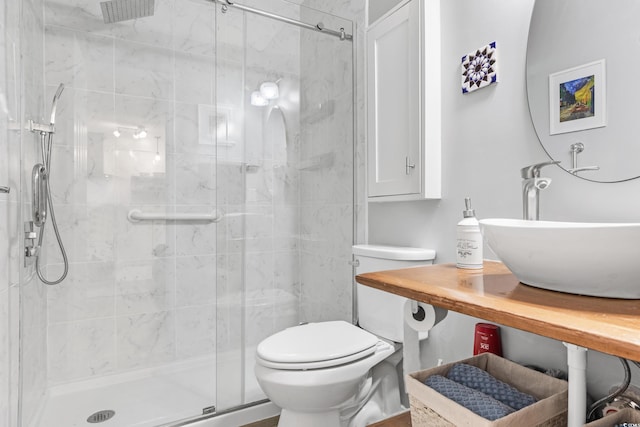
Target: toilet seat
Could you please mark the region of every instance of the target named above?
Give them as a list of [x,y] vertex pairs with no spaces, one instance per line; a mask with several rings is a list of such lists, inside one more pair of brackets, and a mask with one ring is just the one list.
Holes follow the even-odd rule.
[[290,363],[282,362],[274,362],[262,359],[262,358],[256,356],[256,362],[261,365],[272,369],[289,370],[305,370],[329,368],[352,362],[369,356],[375,352],[378,346],[376,345],[361,352],[342,358],[313,362]]
[[263,366],[275,369],[295,370],[316,369],[331,367],[351,362],[368,356],[374,353],[380,341],[376,336],[362,329],[343,321],[330,321],[328,322],[312,323],[289,328],[279,332],[265,339],[258,345],[256,361]]

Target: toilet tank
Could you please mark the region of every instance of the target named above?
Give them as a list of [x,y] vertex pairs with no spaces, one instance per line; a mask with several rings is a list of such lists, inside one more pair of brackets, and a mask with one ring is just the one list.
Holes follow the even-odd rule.
[[[402,342],[404,334],[403,317],[404,304],[407,299],[390,293],[362,285],[357,283],[357,304],[359,323],[360,327],[380,337],[397,342]],[[356,261],[356,275],[376,271],[389,270],[428,265],[432,264],[436,254],[435,250],[422,248],[402,247],[375,245],[354,245],[353,254]],[[426,338],[427,334],[422,332],[421,338]]]

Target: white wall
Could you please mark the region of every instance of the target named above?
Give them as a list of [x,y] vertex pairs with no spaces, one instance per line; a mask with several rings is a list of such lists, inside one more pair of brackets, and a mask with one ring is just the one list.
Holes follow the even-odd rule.
[[370,25],[374,22],[388,11],[401,2],[401,0],[377,0],[369,3],[368,13],[368,17],[367,21]]
[[[527,104],[525,81],[525,64],[528,24],[534,1],[487,0],[480,8],[473,0],[442,1],[442,118],[443,122],[442,143],[443,198],[438,201],[369,204],[369,242],[428,247],[437,249],[437,263],[455,262],[455,226],[462,216],[465,196],[471,196],[478,217],[521,217],[521,184],[519,169],[524,166],[548,159],[537,139],[530,120]],[[557,220],[612,221],[640,221],[640,180],[614,184],[600,184],[581,180],[557,168],[544,169],[544,175],[553,179],[552,185],[541,193],[541,218]],[[451,313],[446,321],[434,329],[430,339],[422,345],[424,366],[433,365],[438,358],[450,361],[469,356],[472,351],[474,325],[477,319]],[[566,369],[565,352],[562,343],[519,331],[503,328],[503,343],[506,357],[523,362]],[[460,87],[460,57],[494,40],[498,43],[499,84],[463,96]],[[589,355],[589,386],[592,393],[598,395],[605,393],[612,384],[620,382],[623,373],[616,358],[591,351]],[[485,258],[496,258],[485,247]]]

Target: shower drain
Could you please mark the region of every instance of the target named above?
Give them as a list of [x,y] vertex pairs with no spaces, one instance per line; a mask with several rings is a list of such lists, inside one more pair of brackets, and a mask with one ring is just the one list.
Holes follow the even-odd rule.
[[110,419],[115,415],[115,411],[111,410],[103,410],[95,413],[91,415],[87,418],[87,422],[90,423],[100,423],[106,421]]

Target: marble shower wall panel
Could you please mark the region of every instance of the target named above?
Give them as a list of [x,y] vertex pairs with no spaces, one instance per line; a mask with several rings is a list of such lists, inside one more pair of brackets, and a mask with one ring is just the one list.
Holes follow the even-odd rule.
[[247,51],[246,58],[246,66],[248,70],[258,70],[263,71],[262,78],[275,80],[283,74],[298,76],[300,72],[300,65],[298,57],[301,30],[297,27],[258,15],[246,14],[247,31],[246,44]]
[[[216,324],[216,335],[218,355],[224,354],[228,358],[235,360],[234,354],[238,355],[244,339],[242,335],[242,321],[241,310],[244,303],[244,297],[242,291],[244,260],[241,252],[217,254],[217,274],[216,289],[217,297]],[[232,365],[241,370],[239,359]]]
[[[313,9],[323,10],[331,14],[351,20],[356,24],[353,30],[355,52],[354,56],[355,78],[355,114],[356,124],[355,128],[356,154],[355,162],[356,172],[356,181],[355,185],[356,197],[356,242],[362,243],[366,241],[366,214],[367,210],[366,197],[366,147],[364,121],[365,96],[364,77],[365,64],[364,60],[365,21],[365,10],[366,0],[294,0]],[[347,59],[347,55],[340,59]]]
[[[10,319],[9,294],[9,288],[5,277],[1,277],[2,283],[2,289],[0,292],[0,385],[0,427],[10,427],[10,415],[12,411],[11,404],[11,355],[10,330],[12,323]],[[7,203],[0,203],[0,212],[5,213],[8,209]]]
[[[247,128],[246,141],[247,161],[261,166],[256,170],[246,170],[246,211],[248,215],[245,220],[246,280],[246,345],[254,346],[267,336],[299,322],[299,222],[298,152],[295,142],[299,133],[300,104],[294,100],[299,99],[300,63],[300,29],[294,26],[258,16],[247,15],[247,51],[246,74],[248,90],[245,95],[248,99],[251,90],[256,90],[264,81],[278,81],[281,96],[267,107],[248,106],[246,110],[257,126],[250,126],[255,132],[253,136]],[[297,14],[297,8],[272,2],[270,10],[288,16]]]
[[116,370],[115,324],[111,318],[96,318],[66,323],[54,323],[50,325],[48,330],[49,338],[48,347],[49,353],[49,380],[56,383],[68,381],[72,379],[81,378],[111,373]]
[[[9,259],[10,243],[7,239],[0,247],[0,295],[0,426],[5,427],[9,425],[10,404],[11,368],[11,358],[10,335],[11,327],[9,301],[10,278],[9,273]],[[7,144],[8,136],[8,114],[0,110],[0,158],[9,159],[9,148]],[[6,58],[8,43],[6,24],[6,6],[2,5],[0,9],[0,58]],[[0,214],[7,219],[11,205],[8,200],[10,196],[2,195],[0,199]],[[2,160],[0,164],[0,181],[9,184],[9,172],[7,167],[7,160]],[[7,83],[5,70],[0,67],[0,94],[6,100]],[[7,224],[2,220],[0,224],[0,235],[8,236]]]
[[[16,204],[11,202],[11,198],[20,190],[15,186],[12,194],[0,194],[0,236],[7,236],[0,246],[0,399],[0,427],[9,427],[11,422],[11,414],[14,410],[11,403],[11,394],[12,378],[11,374],[12,360],[12,349],[11,334],[12,328],[18,327],[11,319],[10,291],[11,287],[11,245],[10,224],[11,210],[17,210]],[[9,163],[11,149],[8,143],[9,131],[8,127],[9,121],[9,112],[0,110],[0,181],[2,186],[10,186],[10,174]],[[1,5],[0,10],[0,58],[6,58],[11,49],[11,40],[8,27],[8,10],[6,5]],[[3,100],[7,100],[8,88],[6,70],[0,67],[0,96]]]
[[[115,263],[111,262],[80,263],[74,264],[64,282],[66,286],[56,286],[47,289],[48,309],[48,318],[50,325],[59,323],[97,318],[114,317],[115,271]],[[62,266],[57,264],[49,267],[47,273],[52,277],[61,275]],[[56,341],[58,337],[50,334],[49,341]]]
[[[21,392],[21,404],[22,424],[28,425],[42,406],[47,383],[47,315],[46,290],[33,275],[33,267],[22,270],[19,295],[21,331],[20,340],[20,366],[20,373],[22,385]],[[49,107],[45,108],[44,73],[44,52],[43,39],[44,27],[42,11],[44,6],[42,0],[23,0],[21,6],[21,14],[13,16],[21,27],[20,44],[21,62],[16,64],[20,74],[20,95],[22,111],[15,119],[22,118],[22,124],[30,119],[41,122]],[[28,132],[21,131],[19,136],[22,162],[17,162],[21,167],[22,182],[30,182],[31,169],[39,157],[39,137]],[[18,200],[22,218],[30,218],[30,195],[25,188]],[[16,221],[14,230],[17,234],[22,230],[22,226]],[[17,265],[21,265],[22,260],[18,258]]]
[[174,94],[174,60],[172,51],[161,46],[149,45],[116,39],[114,60],[117,65],[115,72],[115,91],[122,94],[160,99],[171,99]]
[[[114,86],[114,52],[113,48],[114,38],[107,36],[68,29],[64,27],[52,26],[52,22],[47,21],[48,26],[45,31],[46,45],[45,57],[48,83],[52,85],[57,82],[80,89],[108,92],[113,92]],[[65,96],[60,99],[61,105],[67,103],[69,97]]]
[[[352,320],[352,268],[349,263],[354,235],[353,226],[354,204],[354,160],[352,54],[352,44],[333,37],[308,32],[303,35],[302,49],[301,112],[301,203],[301,249],[302,303],[306,321],[314,321],[335,319]],[[339,21],[332,26],[341,27]]]
[[0,224],[0,234],[6,238],[0,249],[1,270],[0,279],[0,426],[7,427],[18,425],[19,408],[18,404],[19,394],[20,338],[19,334],[20,320],[20,302],[19,298],[21,273],[20,231],[22,230],[20,223],[21,205],[21,134],[19,125],[22,115],[20,108],[20,96],[22,84],[19,59],[20,45],[20,2],[4,2],[0,7],[0,57],[3,61],[3,65],[0,69],[0,96],[5,103],[5,108],[0,110],[0,165],[2,185],[11,187],[11,193],[2,195],[0,202],[0,210],[2,217]]
[[[219,144],[218,197],[222,209],[228,214],[218,228],[219,271],[218,279],[218,346],[223,353],[238,351],[244,344],[250,348],[268,335],[299,322],[299,187],[298,183],[299,133],[300,29],[265,17],[249,14],[230,8],[226,13],[218,15],[217,76],[218,112],[226,115],[230,123],[228,145]],[[264,81],[278,81],[280,97],[265,108],[250,105],[250,96]],[[285,2],[268,0],[247,5],[298,18],[299,8]],[[276,137],[272,130],[273,125],[285,128]]]
[[[153,17],[104,25],[98,1],[82,0],[59,2],[45,0],[45,49],[47,100],[61,82],[67,86],[60,100],[53,160],[52,192],[62,235],[71,263],[69,278],[60,286],[47,289],[49,365],[49,384],[58,384],[203,356],[215,358],[216,303],[216,224],[158,221],[131,223],[126,216],[130,208],[151,212],[213,212],[216,207],[216,149],[214,144],[215,54],[215,12],[212,4],[194,0],[156,0]],[[59,274],[63,265],[54,240],[50,235],[46,245],[49,275]],[[136,128],[145,128],[147,138],[133,138]]]

